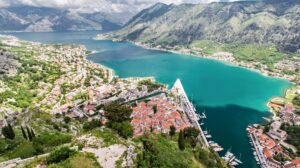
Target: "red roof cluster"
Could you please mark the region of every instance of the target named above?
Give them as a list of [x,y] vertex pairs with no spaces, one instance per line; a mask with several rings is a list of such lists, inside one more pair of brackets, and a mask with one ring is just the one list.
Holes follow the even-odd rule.
[[143,102],[138,103],[136,107],[133,108],[132,116],[132,120],[131,123],[134,129],[134,135],[137,136],[141,135],[145,132],[152,131],[155,133],[161,133],[161,132],[165,133],[169,132],[170,126],[172,126],[173,125],[176,129],[178,131],[187,127],[190,127],[191,125],[185,115],[178,111],[177,110],[177,109],[173,104],[168,101],[166,97],[161,95],[161,96],[156,97],[151,100],[147,103]]

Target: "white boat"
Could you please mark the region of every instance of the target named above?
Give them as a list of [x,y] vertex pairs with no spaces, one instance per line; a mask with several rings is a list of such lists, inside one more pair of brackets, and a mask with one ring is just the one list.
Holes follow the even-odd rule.
[[208,134],[204,136],[207,138],[212,138],[212,136]]
[[213,141],[208,141],[209,145],[210,144],[216,143]]
[[236,166],[240,164],[242,164],[242,162],[234,156],[234,154],[229,151],[228,150],[223,158],[222,156],[223,159],[229,163],[232,167]]
[[220,147],[216,147],[212,149],[216,152],[220,152],[224,150],[224,148]]

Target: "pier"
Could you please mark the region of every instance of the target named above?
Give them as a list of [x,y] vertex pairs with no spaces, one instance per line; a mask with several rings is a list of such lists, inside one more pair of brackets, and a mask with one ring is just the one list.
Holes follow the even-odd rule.
[[192,104],[189,100],[187,96],[180,80],[181,79],[177,79],[171,91],[177,98],[181,108],[182,108],[182,110],[186,115],[190,122],[194,127],[199,129],[200,133],[198,137],[199,141],[203,144],[203,146],[208,148],[209,146],[209,144],[201,127],[198,121],[199,119],[196,113],[196,110]]

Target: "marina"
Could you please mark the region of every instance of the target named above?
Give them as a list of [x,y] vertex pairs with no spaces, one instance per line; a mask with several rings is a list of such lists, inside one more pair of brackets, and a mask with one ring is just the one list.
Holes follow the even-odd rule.
[[258,166],[259,164],[261,168],[270,168],[270,166],[265,156],[264,157],[263,149],[259,142],[258,141],[256,136],[254,132],[253,131],[253,130],[255,126],[251,127],[253,126],[248,126],[246,129],[248,133],[249,139],[250,137],[250,143],[252,147],[253,145],[252,151],[253,149],[253,154],[256,162],[257,162]]
[[206,129],[204,132],[200,125],[204,123],[199,124],[198,120],[202,119],[206,119],[207,117],[204,110],[201,116],[196,114],[196,110],[193,106],[191,102],[189,100],[185,92],[181,82],[180,79],[177,79],[172,89],[171,88],[172,93],[173,93],[177,96],[183,110],[186,114],[190,121],[194,126],[200,130],[200,134],[198,138],[202,144],[206,147],[211,147],[214,151],[219,152],[223,150],[224,150],[219,144],[212,141],[207,142],[209,141],[206,139],[211,139],[212,137]]
[[230,150],[228,150],[225,155],[226,156],[222,157],[224,160],[228,162],[230,166],[234,167],[239,165],[243,163],[238,159],[236,157],[233,153],[230,152]]
[[179,102],[178,102],[181,106],[182,110],[186,113],[186,115],[190,121],[191,124],[200,131],[200,133],[198,137],[199,141],[201,142],[204,147],[209,147],[209,144],[206,138],[206,136],[201,127],[198,121],[199,119],[199,118],[196,113],[196,110],[192,104],[189,100],[187,96],[180,80],[181,79],[177,79],[172,89],[171,88],[171,92],[177,96]]

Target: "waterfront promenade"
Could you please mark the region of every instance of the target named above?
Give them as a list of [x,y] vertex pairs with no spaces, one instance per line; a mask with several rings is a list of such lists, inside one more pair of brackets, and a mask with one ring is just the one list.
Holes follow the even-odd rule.
[[253,144],[254,150],[255,154],[256,152],[255,158],[256,156],[258,160],[257,160],[260,165],[261,168],[269,168],[269,165],[265,157],[264,156],[263,149],[257,139],[256,135],[253,133],[249,133],[250,139]]
[[202,129],[199,124],[198,119],[198,117],[196,113],[196,110],[192,104],[189,100],[187,96],[180,80],[181,79],[177,79],[171,91],[177,98],[180,105],[183,111],[186,115],[190,122],[194,127],[199,129],[200,133],[198,138],[203,145],[204,146],[208,148],[209,146],[209,144],[206,138]]

